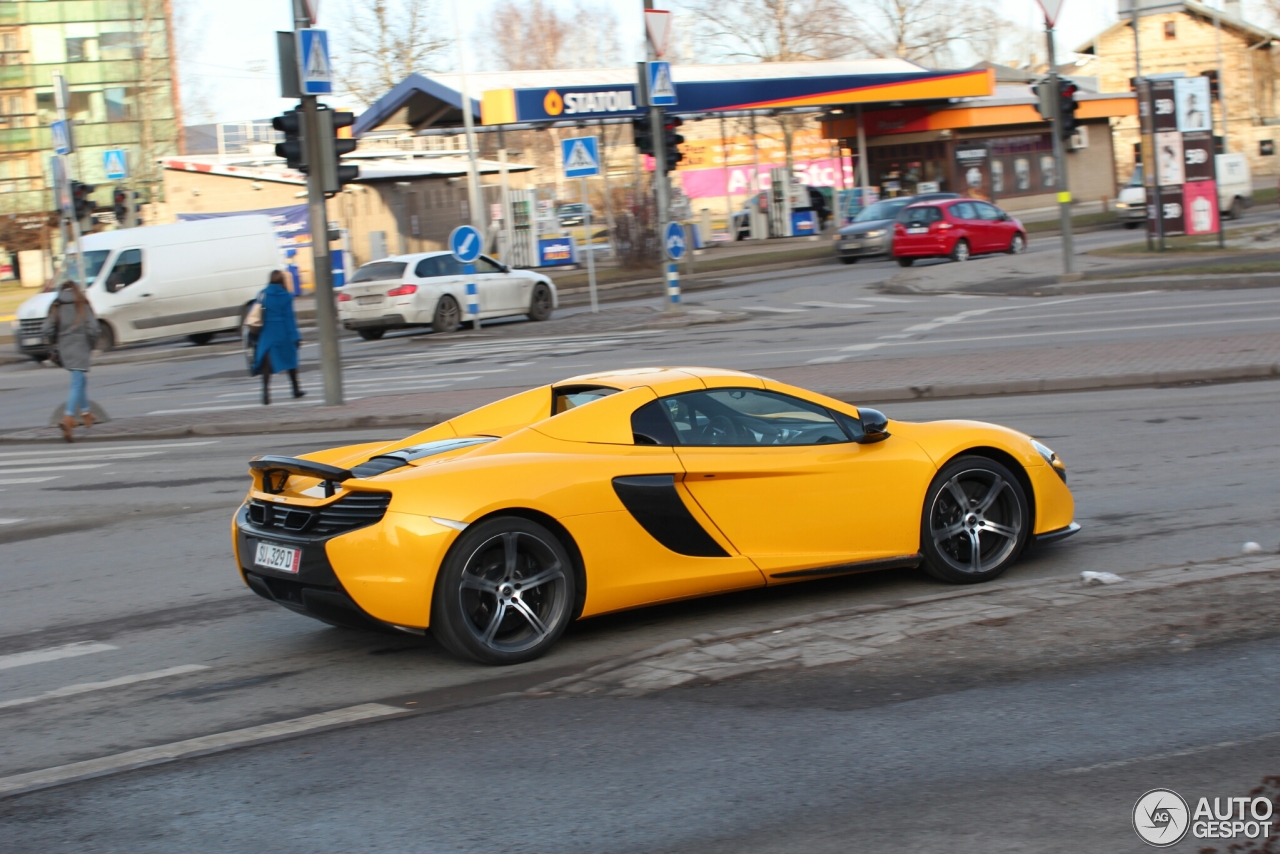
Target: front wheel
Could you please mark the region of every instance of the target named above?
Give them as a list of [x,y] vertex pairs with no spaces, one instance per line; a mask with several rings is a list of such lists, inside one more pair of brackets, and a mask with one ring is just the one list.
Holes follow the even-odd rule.
[[1141,223],[1129,221],[1124,223],[1124,228],[1130,230],[1137,229]]
[[1015,233],[1012,238],[1009,246],[1007,250],[1007,254],[1014,255],[1022,254],[1026,248],[1026,239],[1021,233]]
[[840,259],[842,263],[848,265],[855,264],[858,260],[857,256],[841,256]]
[[949,256],[952,261],[957,262],[964,262],[968,260],[970,256],[970,247],[966,239],[960,239],[955,244]]
[[545,321],[551,317],[553,309],[553,302],[550,289],[543,282],[534,286],[530,306],[527,316],[531,321]]
[[381,339],[387,330],[382,327],[369,327],[367,328],[359,328],[356,330],[359,337],[366,341],[372,341]]
[[99,335],[95,347],[100,353],[106,353],[115,348],[116,340],[113,329],[108,323],[100,321],[99,328]]
[[1230,219],[1235,220],[1239,220],[1243,215],[1243,205],[1242,201],[1239,197],[1235,197],[1230,206],[1228,214]]
[[461,323],[461,313],[457,301],[451,296],[446,294],[440,297],[437,303],[433,317],[432,324],[433,331],[440,333],[451,333],[456,331]]
[[896,259],[899,266],[904,267],[911,267],[913,264],[915,259],[912,257],[897,257]]
[[209,344],[214,339],[215,334],[211,332],[204,332],[191,334],[187,336],[188,340],[193,344],[197,346],[204,346]]
[[432,603],[431,632],[452,653],[485,663],[503,665],[521,663],[541,656],[556,642],[569,623],[576,592],[571,559],[560,540],[541,525],[521,517],[501,516],[468,528],[451,549],[438,574]]
[[1028,541],[1032,525],[1027,498],[1015,475],[1000,463],[985,457],[963,456],[945,465],[932,482],[927,493],[921,520],[921,542],[925,569],[936,578],[953,583],[974,583],[992,580],[1000,575],[1016,560]]

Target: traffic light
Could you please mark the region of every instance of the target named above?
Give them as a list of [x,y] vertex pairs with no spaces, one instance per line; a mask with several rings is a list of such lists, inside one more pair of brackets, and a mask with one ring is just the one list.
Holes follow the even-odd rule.
[[335,111],[321,104],[318,114],[322,149],[322,187],[327,196],[339,192],[343,185],[358,179],[359,169],[356,165],[341,164],[341,158],[355,150],[357,141],[349,135],[339,136],[337,132],[354,124],[354,115],[349,112]]
[[677,132],[679,127],[683,124],[683,120],[675,117],[667,117],[664,126],[664,137],[665,171],[673,171],[684,156],[678,146],[684,142],[685,138]]
[[1037,98],[1035,106],[1037,111],[1045,121],[1052,121],[1053,113],[1052,94],[1050,84],[1047,79],[1038,83],[1034,84],[1032,88]]
[[72,205],[74,217],[82,223],[83,227],[88,229],[95,206],[91,196],[96,187],[77,181],[71,181]]
[[1061,138],[1065,140],[1070,138],[1074,133],[1078,125],[1076,117],[1076,102],[1075,98],[1078,88],[1071,80],[1059,79],[1059,108],[1058,112],[1059,122],[1057,130]]
[[272,119],[272,128],[285,134],[285,141],[274,146],[276,155],[284,159],[289,168],[307,172],[305,137],[304,132],[303,112],[300,106]]
[[654,142],[651,130],[649,117],[646,115],[633,119],[633,135],[634,143],[640,154],[650,156],[654,155]]
[[118,228],[130,228],[138,225],[138,193],[118,185],[114,190],[113,197],[113,208]]

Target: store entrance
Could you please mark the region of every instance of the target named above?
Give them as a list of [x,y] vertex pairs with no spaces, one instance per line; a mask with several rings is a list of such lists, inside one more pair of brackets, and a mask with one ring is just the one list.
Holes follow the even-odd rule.
[[933,192],[948,191],[947,158],[946,144],[942,142],[929,142],[871,147],[868,151],[871,184],[879,186],[881,199]]

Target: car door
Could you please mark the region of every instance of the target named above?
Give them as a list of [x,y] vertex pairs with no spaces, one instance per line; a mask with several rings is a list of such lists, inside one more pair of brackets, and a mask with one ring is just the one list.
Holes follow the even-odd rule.
[[856,420],[790,395],[757,388],[719,388],[668,396],[657,401],[679,437],[676,452],[685,470],[684,484],[694,499],[736,549],[749,556],[772,581],[834,571],[849,564],[914,555],[918,551],[920,501],[934,467],[915,443],[891,439],[863,446],[851,440],[859,429]]
[[111,261],[108,274],[103,281],[102,311],[101,316],[111,324],[119,343],[154,336],[150,330],[156,323],[156,302],[150,289],[143,249],[139,247],[119,249]]
[[959,201],[948,206],[948,212],[955,228],[960,232],[960,236],[969,241],[971,255],[987,251],[986,247],[990,242],[989,236],[985,235],[972,202],[966,201]]
[[509,314],[520,313],[527,310],[528,299],[522,298],[522,290],[527,294],[531,283],[531,279],[505,268],[486,256],[480,256],[475,263],[477,274],[477,283],[480,290],[482,311],[495,314]]
[[1008,248],[1014,234],[1017,230],[1011,219],[995,206],[984,202],[974,202],[976,208],[983,227],[990,231],[990,251],[1002,251]]

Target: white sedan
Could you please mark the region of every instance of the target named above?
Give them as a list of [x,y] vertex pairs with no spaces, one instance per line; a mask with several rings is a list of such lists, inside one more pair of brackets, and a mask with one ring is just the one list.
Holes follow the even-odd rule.
[[389,257],[362,265],[338,293],[339,319],[344,327],[355,331],[366,340],[377,340],[389,329],[430,326],[437,332],[452,332],[468,319],[466,287],[472,277],[477,287],[480,320],[520,315],[536,321],[547,320],[558,305],[558,295],[554,284],[548,277],[531,271],[512,269],[482,254],[477,260],[475,277],[465,276],[461,265],[449,252],[430,252]]

